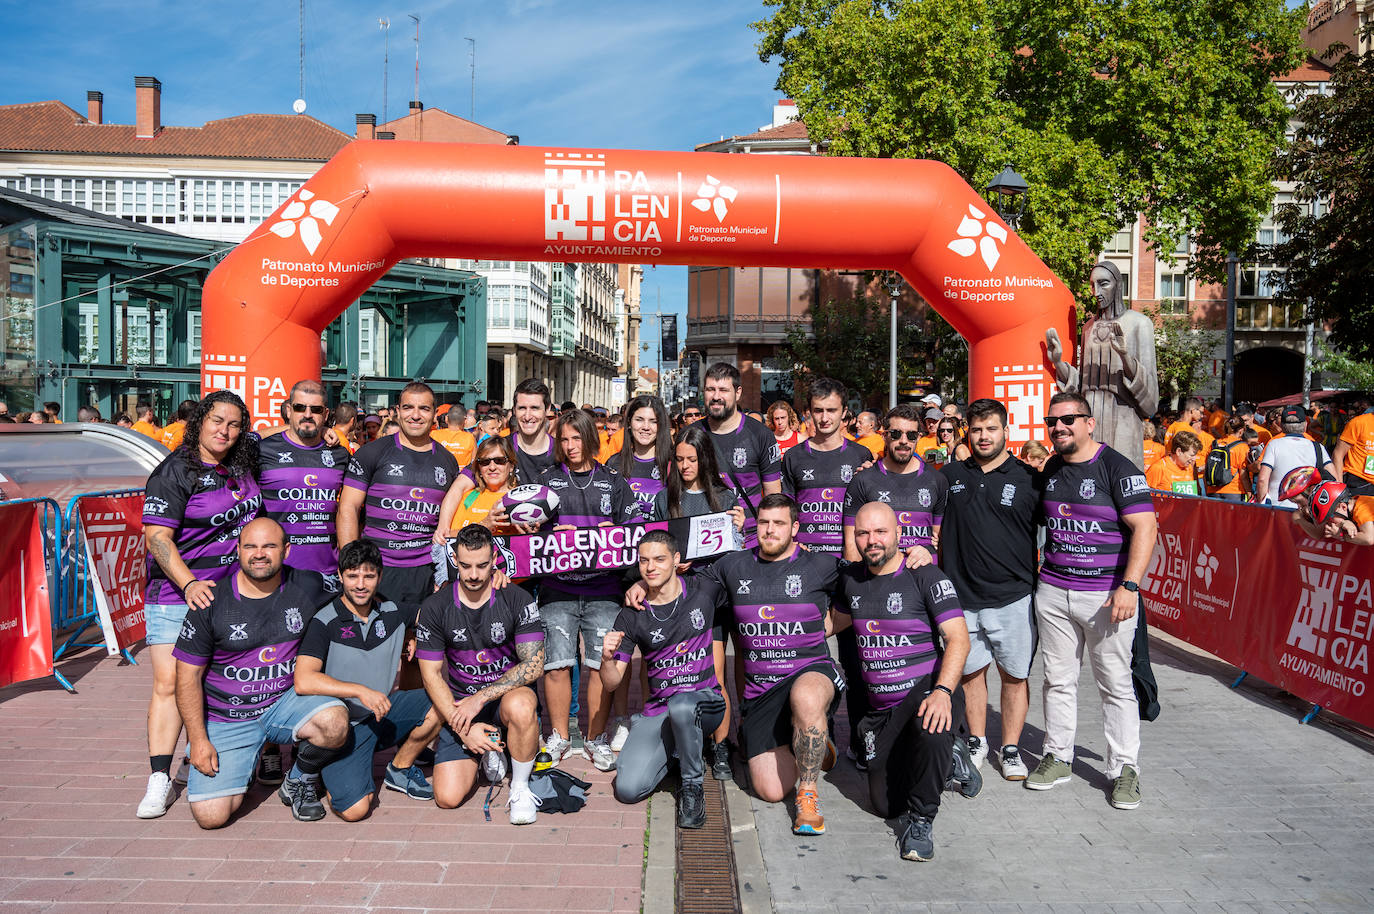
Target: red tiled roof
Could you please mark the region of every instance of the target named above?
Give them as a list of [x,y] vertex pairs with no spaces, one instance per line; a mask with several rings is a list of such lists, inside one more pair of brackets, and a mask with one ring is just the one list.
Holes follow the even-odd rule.
[[508,138],[506,134],[450,113],[440,108],[427,108],[420,111],[410,111],[407,115],[377,126],[377,131],[394,131],[396,140],[419,140],[435,142],[451,142],[497,144],[507,144]]
[[152,138],[135,137],[135,125],[93,124],[69,106],[57,101],[40,102],[0,106],[0,150],[115,155],[273,159],[280,160],[327,161],[353,138],[313,117],[298,115],[249,114],[210,121],[200,127],[165,126]]
[[1320,82],[1329,81],[1331,76],[1331,68],[1316,57],[1308,55],[1303,64],[1294,70],[1277,78],[1277,81],[1284,82],[1292,81],[1297,82]]
[[807,140],[809,136],[806,126],[801,120],[796,119],[777,126],[766,127],[748,135],[737,135],[697,145],[694,149],[698,151],[711,147],[721,146],[729,143],[798,140]]

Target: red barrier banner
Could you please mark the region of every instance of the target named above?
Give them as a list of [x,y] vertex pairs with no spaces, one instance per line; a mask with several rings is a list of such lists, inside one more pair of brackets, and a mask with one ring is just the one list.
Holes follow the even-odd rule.
[[1290,513],[1260,506],[1203,499],[1179,498],[1157,493],[1154,497],[1159,524],[1155,548],[1141,589],[1151,624],[1301,698],[1367,726],[1374,726],[1374,679],[1370,672],[1370,648],[1374,638],[1374,548],[1308,538],[1293,522]]
[[53,674],[52,620],[41,519],[42,504],[30,502],[18,504],[0,504],[0,555],[6,558],[0,565],[0,687]]
[[129,648],[145,637],[144,594],[146,582],[146,563],[142,524],[143,498],[142,493],[113,496],[86,496],[79,501],[79,512],[87,550],[87,566],[96,576],[95,601],[109,654],[113,655]]

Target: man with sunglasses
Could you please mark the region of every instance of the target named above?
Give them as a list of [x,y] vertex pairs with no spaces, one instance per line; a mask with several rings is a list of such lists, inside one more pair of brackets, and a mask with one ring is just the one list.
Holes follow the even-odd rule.
[[285,532],[290,549],[285,560],[287,567],[305,569],[327,576],[337,575],[337,562],[335,518],[343,476],[351,455],[345,447],[325,445],[322,438],[328,419],[324,388],[319,381],[301,380],[294,385],[281,411],[288,428],[261,441],[259,483],[262,490],[265,514],[280,524]]
[[1110,803],[1118,809],[1135,809],[1140,803],[1138,766],[1139,714],[1131,673],[1133,643],[1138,620],[1139,587],[1156,541],[1156,519],[1147,479],[1129,458],[1092,438],[1097,425],[1088,402],[1081,394],[1066,392],[1052,396],[1045,421],[1055,453],[1047,463],[1040,478],[1047,539],[1035,600],[1045,677],[1043,696],[1045,724],[1044,757],[1025,782],[1028,789],[1048,790],[1071,779],[1077,715],[1077,693],[1083,655],[1088,654],[1102,703],[1107,752],[1107,775],[1114,780]]
[[888,503],[896,514],[900,527],[899,548],[904,552],[919,545],[934,554],[947,499],[948,483],[941,474],[928,467],[916,453],[917,445],[923,435],[919,404],[900,404],[888,412],[885,423],[887,442],[885,456],[855,476],[846,489],[844,501],[844,543],[843,556],[846,561],[859,561],[861,557],[854,540],[854,523],[859,509],[869,502]]

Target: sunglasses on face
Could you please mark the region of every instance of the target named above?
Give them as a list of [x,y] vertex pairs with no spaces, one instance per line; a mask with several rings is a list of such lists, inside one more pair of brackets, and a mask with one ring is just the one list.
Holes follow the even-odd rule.
[[479,468],[492,465],[501,466],[508,465],[509,461],[504,457],[498,456],[496,457],[478,458],[475,462]]
[[1047,428],[1052,429],[1062,422],[1066,427],[1072,427],[1078,419],[1087,419],[1092,417],[1088,414],[1067,414],[1059,417],[1051,416],[1046,416],[1044,421]]
[[310,405],[292,402],[291,407],[292,411],[297,414],[308,412],[314,415],[323,415],[326,411],[326,407],[319,405]]
[[894,442],[902,440],[904,438],[909,441],[916,442],[923,436],[919,430],[899,430],[891,429],[886,433]]

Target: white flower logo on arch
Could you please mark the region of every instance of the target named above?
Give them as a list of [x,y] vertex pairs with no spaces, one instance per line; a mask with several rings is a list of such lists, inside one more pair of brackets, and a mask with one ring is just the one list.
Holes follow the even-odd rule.
[[317,221],[323,221],[326,226],[331,226],[339,211],[336,205],[322,199],[315,200],[313,192],[302,188],[297,195],[281,213],[281,220],[270,226],[268,230],[283,238],[290,238],[299,231],[300,240],[310,254],[314,254],[323,238]]
[[969,257],[978,252],[989,270],[993,269],[1000,258],[999,242],[1006,243],[1008,235],[1005,228],[993,221],[983,222],[987,215],[971,204],[967,207],[969,215],[964,216],[957,230],[958,238],[947,245],[949,249],[963,257]]
[[718,222],[722,221],[727,213],[729,204],[736,200],[737,190],[708,174],[705,181],[698,187],[697,198],[691,201],[692,206],[702,212],[714,211]]

